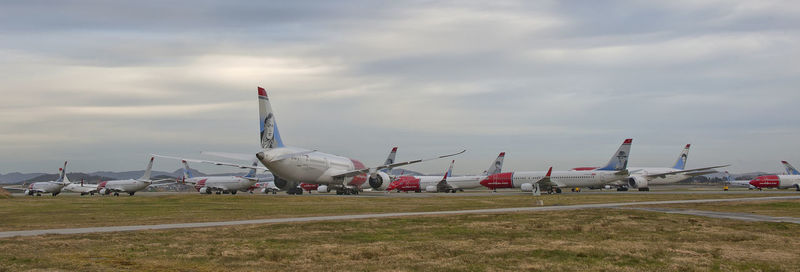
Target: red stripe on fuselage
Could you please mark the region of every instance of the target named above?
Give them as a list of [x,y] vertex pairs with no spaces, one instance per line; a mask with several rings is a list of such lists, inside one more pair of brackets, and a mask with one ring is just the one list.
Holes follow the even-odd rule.
[[196,182],[195,189],[198,191],[202,188],[206,186],[206,183],[207,179],[202,179]]

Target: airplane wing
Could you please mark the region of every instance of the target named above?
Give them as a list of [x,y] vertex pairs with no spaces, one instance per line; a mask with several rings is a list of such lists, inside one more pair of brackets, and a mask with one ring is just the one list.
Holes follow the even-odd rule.
[[339,174],[332,177],[334,178],[340,178],[351,177],[363,174],[381,170],[381,169],[390,168],[422,162],[444,158],[450,157],[464,153],[466,150],[461,151],[456,153],[444,155],[426,159],[422,159],[388,164],[383,165],[371,168],[367,168],[359,169]]
[[266,167],[260,166],[245,165],[233,163],[203,160],[193,159],[189,159],[177,157],[168,156],[153,154],[153,156],[164,158],[182,160],[189,162],[194,162],[210,164],[218,165],[229,166],[245,169],[253,169],[262,170],[268,172],[270,171]]
[[[708,167],[692,169],[677,171],[667,173],[655,174],[647,175],[646,177],[650,178],[659,177],[665,177],[669,175],[679,174],[684,173],[689,173],[688,175],[692,176],[696,176],[711,173],[715,173],[712,171],[704,171],[707,170],[725,167],[730,166],[729,163],[728,165],[724,165]],[[696,171],[699,174],[695,174]]]
[[551,179],[552,167],[550,167],[546,175],[541,179],[535,182],[535,183],[539,184],[540,187],[545,188],[556,187],[560,187],[560,184],[559,184],[555,182]]

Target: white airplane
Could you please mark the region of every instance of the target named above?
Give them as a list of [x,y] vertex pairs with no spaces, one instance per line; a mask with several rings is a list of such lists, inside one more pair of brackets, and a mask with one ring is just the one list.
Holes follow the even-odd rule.
[[73,183],[69,182],[69,180],[65,178],[66,182],[67,180],[67,185],[62,188],[62,191],[65,190],[73,192],[80,193],[80,195],[84,195],[88,194],[93,195],[98,192],[98,184],[84,184],[83,180],[82,179],[80,183]]
[[[52,194],[53,197],[61,193],[63,187],[70,183],[66,175],[66,167],[67,163],[65,160],[64,167],[59,169],[59,177],[56,181],[39,182],[35,182],[28,185],[24,190],[24,194],[27,195],[34,196],[32,195],[40,196],[43,194]],[[22,189],[20,188],[15,188],[9,187],[9,189]]]
[[384,190],[388,191],[398,191],[430,192],[448,192],[453,193],[467,189],[477,188],[481,187],[480,181],[491,175],[501,173],[505,152],[501,152],[496,159],[482,175],[456,176],[452,175],[454,160],[451,163],[450,167],[444,177],[440,176],[402,176],[396,177],[394,181]]
[[167,180],[174,181],[173,179],[151,180],[150,178],[152,165],[155,157],[151,156],[147,167],[142,177],[137,179],[117,180],[104,181],[98,184],[98,192],[102,195],[107,195],[113,193],[114,196],[119,196],[119,193],[128,193],[131,197],[138,191],[145,189],[154,182],[167,181]]
[[[391,179],[388,174],[381,171],[382,169],[396,167],[436,159],[454,156],[466,152],[464,150],[457,153],[440,156],[433,158],[386,164],[374,167],[367,167],[361,162],[355,159],[325,153],[303,148],[286,146],[281,139],[273,111],[265,89],[258,87],[258,92],[260,123],[260,136],[262,151],[255,154],[259,161],[271,171],[274,177],[275,185],[290,194],[302,194],[302,188],[297,187],[300,183],[317,184],[320,191],[335,190],[337,194],[358,194],[362,185],[367,182],[380,183],[389,183]],[[226,164],[242,168],[253,168],[249,166],[235,164]]]
[[271,194],[276,194],[276,193],[281,190],[273,184],[275,183],[271,181],[267,182],[258,182],[252,186],[256,188],[254,189],[258,189],[260,188],[259,192],[266,194],[273,193]]
[[[243,176],[215,176],[193,177],[191,170],[186,160],[181,160],[184,170],[183,182],[192,185],[202,194],[211,194],[212,192],[216,192],[216,194],[229,193],[234,195],[239,191],[253,191],[255,182],[258,182],[258,178],[255,177],[256,169],[251,169],[247,175]],[[257,162],[253,161],[253,166],[257,166]]]
[[[671,168],[665,167],[660,168],[650,167],[629,167],[630,174],[627,179],[627,186],[642,191],[649,191],[649,185],[659,185],[675,183],[694,177],[718,172],[713,169],[730,166],[728,165],[723,165],[699,168],[691,169],[685,169],[686,164],[688,157],[688,153],[691,145],[687,144],[679,156],[675,164]],[[627,190],[625,187],[619,187],[623,190]]]
[[538,184],[541,190],[546,190],[549,192],[561,193],[561,188],[598,187],[617,181],[625,179],[628,175],[627,165],[632,139],[626,139],[604,167],[589,170],[579,171],[562,171],[552,172],[552,167],[547,171],[528,171],[508,172],[491,175],[481,181],[480,184],[492,190],[500,188],[520,188],[522,191],[531,192],[537,187],[533,184]]

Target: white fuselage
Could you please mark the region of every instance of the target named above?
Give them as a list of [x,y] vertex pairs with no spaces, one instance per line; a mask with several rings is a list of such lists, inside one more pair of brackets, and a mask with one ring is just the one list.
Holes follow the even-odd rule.
[[213,191],[248,191],[253,187],[257,180],[234,176],[209,176],[205,177],[195,177],[184,180],[188,184],[192,184],[198,191],[205,187]]
[[114,180],[102,182],[97,186],[98,190],[106,189],[107,192],[123,192],[130,193],[139,191],[144,189],[149,186],[152,182],[130,179],[126,180]]
[[[553,171],[549,179],[558,187],[564,188],[575,187],[596,187],[600,186],[623,179],[625,176],[614,174],[618,171]],[[544,178],[548,172],[545,171],[527,171],[523,172],[509,172],[493,175],[481,181],[481,185],[491,188],[519,188],[524,184],[532,184]]]
[[339,180],[335,180],[333,176],[354,170],[365,168],[363,164],[356,160],[330,154],[319,152],[311,152],[306,154],[293,156],[283,159],[276,159],[283,155],[287,155],[304,152],[308,152],[311,150],[294,147],[281,147],[263,150],[264,157],[259,159],[276,177],[299,184],[300,183],[327,185],[340,185],[360,187],[366,180],[366,174]]
[[684,173],[670,174],[668,173],[679,171],[683,171],[682,169],[668,168],[642,167],[630,167],[628,168],[630,175],[628,176],[636,176],[638,175],[644,177],[649,175],[668,174],[670,175],[651,177],[647,178],[648,182],[648,185],[659,185],[676,183],[693,177]]
[[65,184],[57,182],[53,182],[47,181],[49,182],[36,182],[29,185],[26,191],[37,193],[60,193]]
[[92,193],[97,192],[97,190],[98,184],[85,184],[75,183],[71,183],[65,186],[64,186],[63,190],[65,190],[78,193]]

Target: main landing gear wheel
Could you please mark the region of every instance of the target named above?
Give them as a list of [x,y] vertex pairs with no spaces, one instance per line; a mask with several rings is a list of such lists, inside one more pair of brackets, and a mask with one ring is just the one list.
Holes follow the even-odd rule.
[[135,192],[129,192],[129,196],[134,196]]
[[119,196],[119,193],[118,192],[114,192],[113,196],[114,195],[115,196]]
[[287,189],[287,194],[292,195],[302,195],[303,193],[303,189],[301,188],[292,188],[288,190]]
[[628,191],[628,188],[626,187],[621,187],[617,188],[617,191]]
[[800,184],[795,184],[796,191],[800,191]]
[[637,190],[642,191],[649,191],[649,188],[640,188]]
[[237,193],[237,191],[231,191],[231,193],[230,191],[231,195],[236,195]]
[[562,192],[563,191],[559,188],[556,188],[555,191],[557,194],[561,194]]

